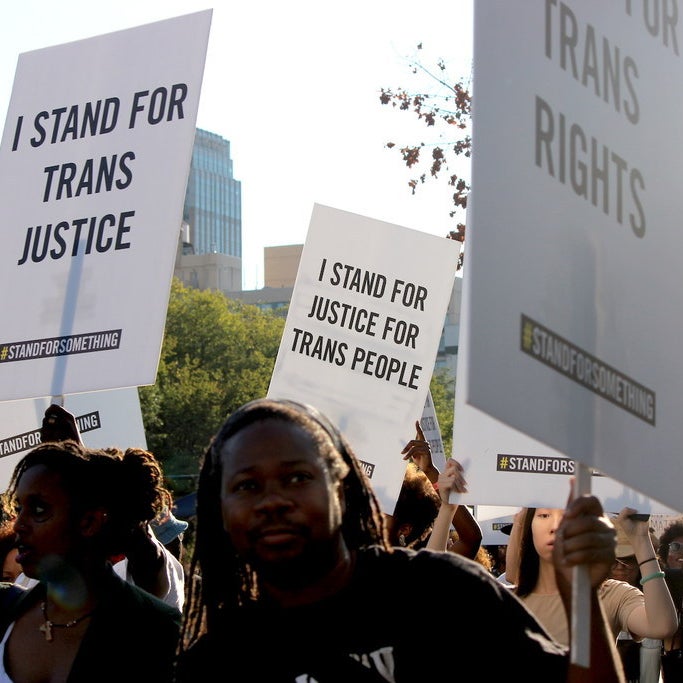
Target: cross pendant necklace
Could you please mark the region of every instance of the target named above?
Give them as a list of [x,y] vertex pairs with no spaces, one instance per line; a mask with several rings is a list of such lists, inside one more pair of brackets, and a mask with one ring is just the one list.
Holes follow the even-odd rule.
[[44,623],[38,629],[45,634],[46,641],[50,642],[53,640],[52,629],[52,623],[50,620],[46,619]]
[[93,610],[77,618],[65,623],[55,623],[50,620],[47,615],[47,606],[45,601],[41,601],[41,610],[44,622],[39,628],[40,632],[44,633],[46,642],[53,642],[53,628],[71,628],[88,618],[91,617],[95,610]]

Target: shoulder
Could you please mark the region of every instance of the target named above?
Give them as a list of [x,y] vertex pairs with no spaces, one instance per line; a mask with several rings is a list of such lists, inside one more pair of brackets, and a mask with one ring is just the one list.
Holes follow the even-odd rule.
[[0,613],[2,613],[23,598],[28,592],[28,590],[22,586],[15,584],[16,583],[2,581],[0,584]]
[[198,680],[212,680],[215,675],[215,671],[220,669],[225,663],[226,643],[231,641],[225,638],[222,643],[212,634],[204,634],[187,649],[181,652],[176,659],[174,683],[193,683]]
[[416,550],[404,548],[393,548],[390,552],[374,547],[359,551],[358,564],[358,572],[365,581],[379,575],[383,585],[388,584],[405,586],[407,581],[415,585],[438,585],[446,581],[464,594],[463,598],[481,599],[482,593],[489,594],[494,601],[507,600],[512,596],[510,589],[500,583],[480,564],[463,556],[450,552],[424,549]]
[[108,607],[121,612],[125,609],[131,619],[135,618],[132,614],[145,615],[147,619],[169,621],[179,624],[181,617],[180,611],[139,587],[123,579],[112,571],[108,574],[107,599]]
[[389,565],[397,569],[402,568],[407,571],[416,572],[426,571],[477,577],[493,578],[482,565],[461,555],[445,551],[435,551],[424,548],[419,550],[404,548],[394,548],[390,551],[384,551],[380,548],[373,547],[360,552],[367,558],[379,565]]
[[10,582],[0,582],[0,639],[1,639],[10,623],[25,611],[28,605],[35,601],[34,592],[23,587]]
[[633,609],[644,604],[645,600],[643,592],[627,582],[613,579],[607,579],[600,588],[599,597],[603,605],[608,616],[619,613],[624,620]]
[[636,598],[644,602],[644,595],[641,590],[627,582],[614,579],[606,579],[600,587],[599,595],[601,599],[608,600],[619,599]]

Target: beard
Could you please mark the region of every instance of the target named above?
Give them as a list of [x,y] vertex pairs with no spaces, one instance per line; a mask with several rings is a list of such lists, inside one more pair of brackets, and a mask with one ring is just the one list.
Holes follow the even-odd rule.
[[283,546],[277,553],[271,552],[266,556],[261,552],[249,558],[249,564],[258,574],[261,580],[283,589],[295,589],[303,587],[315,582],[332,571],[337,564],[342,560],[345,554],[341,537],[334,536],[323,540],[315,540],[309,539],[302,546],[290,547]]

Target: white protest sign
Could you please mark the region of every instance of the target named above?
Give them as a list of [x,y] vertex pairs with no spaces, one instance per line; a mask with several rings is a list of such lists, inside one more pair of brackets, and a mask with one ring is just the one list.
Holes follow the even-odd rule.
[[[458,501],[466,504],[561,508],[565,507],[570,491],[570,479],[576,476],[576,461],[466,403],[464,397],[470,376],[468,371],[470,351],[467,329],[471,322],[470,297],[470,267],[465,265],[463,280],[459,353],[454,415],[453,454],[464,467],[469,493],[456,494]],[[615,514],[627,506],[644,513],[672,514],[674,510],[652,498],[610,477],[604,476],[595,471],[591,479],[591,492],[600,499],[606,512]]]
[[196,117],[212,13],[211,9],[123,31],[20,54],[0,150],[0,204],[3,208],[0,259],[0,318],[3,322],[0,343],[0,401],[151,384],[155,382],[195,132]]
[[392,513],[403,480],[405,464],[400,453],[407,442],[415,437],[415,422],[422,416],[455,275],[459,248],[458,242],[317,204],[314,208],[268,393],[270,397],[291,399],[315,405],[339,427],[363,464],[385,513]]
[[[116,446],[123,449],[130,446],[146,449],[146,440],[137,387],[79,394],[65,397],[63,407],[75,416],[84,445],[93,448]],[[48,397],[0,403],[0,491],[5,491],[15,465],[27,452],[40,443],[40,430],[45,411],[53,401]]]
[[428,390],[420,423],[425,439],[429,442],[433,464],[440,472],[444,472],[446,464],[446,458],[438,419],[433,402],[431,391]]
[[683,375],[679,344],[683,329],[679,291],[683,234],[677,225],[683,212],[683,194],[679,188],[683,162],[679,147],[683,103],[680,17],[663,3],[564,2],[508,3],[483,0],[475,4],[472,195],[468,208],[468,242],[465,263],[471,277],[467,403],[587,466],[592,466],[669,506],[681,506],[683,425],[682,413]]
[[520,507],[475,505],[473,516],[477,520],[482,532],[482,545],[507,545],[509,542],[509,533],[504,533],[501,529],[508,528],[512,525],[515,513],[519,511]]

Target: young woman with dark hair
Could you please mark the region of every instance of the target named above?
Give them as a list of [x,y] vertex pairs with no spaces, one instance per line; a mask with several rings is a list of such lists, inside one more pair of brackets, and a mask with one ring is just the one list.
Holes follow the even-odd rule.
[[24,456],[15,467],[5,496],[15,530],[19,561],[26,576],[39,582],[30,589],[18,593],[6,583],[0,590],[0,680],[15,683],[46,681],[53,683],[122,683],[169,683],[179,634],[180,612],[114,574],[109,558],[122,552],[132,531],[145,520],[151,520],[166,502],[169,492],[164,487],[159,465],[152,454],[137,448],[125,451],[88,449],[80,443],[69,441],[43,443]]

